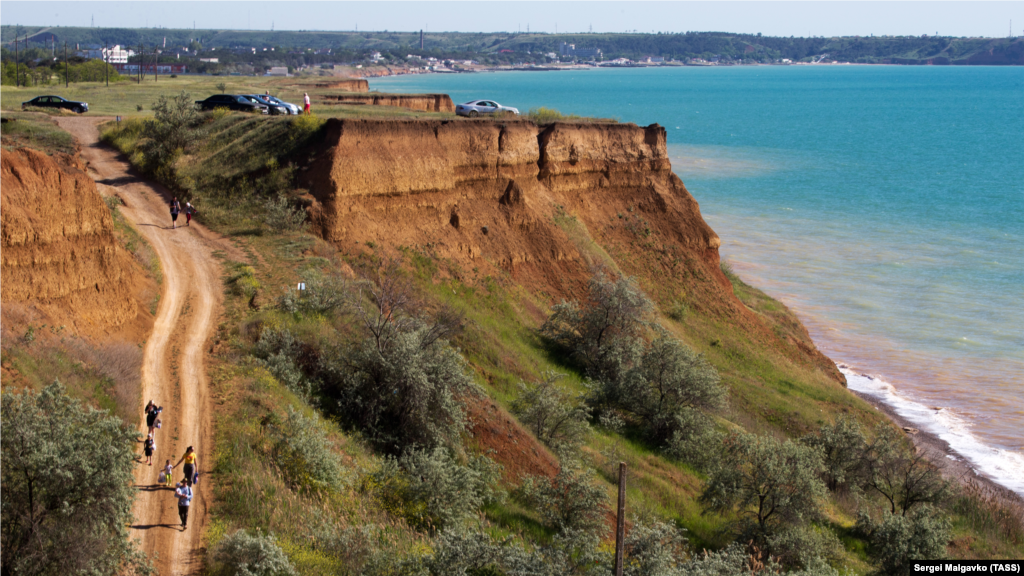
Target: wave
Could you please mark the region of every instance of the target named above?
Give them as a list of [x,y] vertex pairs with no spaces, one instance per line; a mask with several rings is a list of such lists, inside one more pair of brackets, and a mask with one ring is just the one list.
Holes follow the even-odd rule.
[[1024,454],[987,445],[977,438],[971,431],[971,423],[948,408],[928,407],[900,394],[892,384],[880,378],[855,372],[847,365],[838,363],[839,370],[846,376],[848,389],[876,398],[893,408],[896,413],[921,429],[934,435],[947,443],[951,450],[968,462],[976,472],[1024,497]]

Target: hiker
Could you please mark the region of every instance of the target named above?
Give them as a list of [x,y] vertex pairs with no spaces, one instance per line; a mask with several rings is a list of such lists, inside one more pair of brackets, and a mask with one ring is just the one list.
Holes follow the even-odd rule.
[[311,112],[310,97],[309,99],[308,93],[304,93],[304,114],[310,114]]
[[190,504],[193,497],[193,492],[191,488],[191,481],[186,480],[185,482],[178,484],[175,494],[178,499],[178,511],[181,522],[182,530],[186,529]]
[[181,204],[175,196],[170,204],[170,211],[172,219],[172,229],[176,227],[176,220],[181,210]]
[[151,400],[146,409],[146,421],[148,428],[148,433],[152,436],[156,427],[156,423],[158,416],[162,411],[162,407],[157,407]]
[[163,471],[160,475],[165,486],[166,487],[172,487],[172,481],[173,467],[171,464],[169,459],[167,459]]
[[147,464],[152,467],[152,456],[155,449],[155,441],[152,433],[150,433],[144,441],[144,453],[147,459]]
[[186,202],[185,210],[184,210],[186,217],[187,226],[190,226],[190,222],[192,218],[193,214],[197,214],[198,212],[193,206],[190,202]]
[[188,446],[185,453],[175,466],[184,462],[184,469],[183,469],[185,478],[190,484],[194,482],[197,471],[197,458],[192,446]]

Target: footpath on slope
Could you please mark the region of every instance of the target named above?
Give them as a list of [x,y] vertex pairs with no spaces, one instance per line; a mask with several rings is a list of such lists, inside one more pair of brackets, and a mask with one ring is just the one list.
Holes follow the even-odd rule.
[[[79,141],[88,170],[103,196],[116,195],[125,203],[120,209],[150,243],[159,258],[164,282],[152,333],[145,342],[141,386],[143,403],[151,400],[162,407],[162,428],[155,431],[156,445],[152,465],[138,464],[134,479],[139,492],[135,505],[131,536],[140,540],[142,549],[152,559],[160,576],[174,576],[199,573],[203,565],[202,534],[207,524],[212,493],[207,474],[211,467],[212,433],[205,346],[219,316],[222,294],[219,262],[212,255],[218,249],[234,255],[239,252],[232,244],[195,222],[184,228],[184,215],[180,216],[177,229],[171,229],[168,190],[135,176],[128,162],[116,151],[100,143],[98,126],[105,118],[59,117],[57,123]],[[158,473],[168,458],[175,465],[188,446],[194,446],[198,459],[200,478],[191,507],[187,530],[181,530],[173,489],[157,485]],[[174,481],[182,480],[182,465],[174,469]],[[142,432],[147,433],[144,418]]]

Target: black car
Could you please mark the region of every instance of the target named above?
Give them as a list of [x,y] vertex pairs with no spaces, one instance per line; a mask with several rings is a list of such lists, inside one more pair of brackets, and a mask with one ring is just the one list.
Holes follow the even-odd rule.
[[227,108],[231,110],[247,112],[252,112],[264,114],[268,114],[268,106],[256,103],[250,99],[239,95],[220,94],[211,96],[202,101],[196,101],[196,105],[202,110],[212,110],[216,108]]
[[67,109],[80,114],[88,111],[88,104],[84,102],[71,101],[59,96],[47,95],[49,96],[39,96],[29,101],[21,103],[23,109],[30,106],[37,107],[46,107]]
[[272,102],[266,96],[257,94],[243,94],[242,96],[263,105],[267,106],[271,115],[285,115],[289,114],[289,110],[285,105]]

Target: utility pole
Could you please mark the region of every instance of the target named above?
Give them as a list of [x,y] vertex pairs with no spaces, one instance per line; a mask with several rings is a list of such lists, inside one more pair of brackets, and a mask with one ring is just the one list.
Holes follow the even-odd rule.
[[110,88],[109,87],[109,55],[106,42],[104,45],[103,56],[105,76],[106,87]]
[[624,536],[625,526],[624,521],[626,489],[626,462],[620,462],[619,471],[619,477],[617,514],[616,537],[614,565],[614,576],[622,576],[623,572]]
[[17,88],[20,84],[20,62],[18,44],[18,37],[16,33],[15,43],[16,61],[16,68],[15,72],[16,72],[15,78],[16,82],[15,85]]
[[65,76],[66,84],[66,89],[69,84],[69,68],[67,50],[67,41],[65,41],[64,54],[65,58],[66,72]]
[[156,45],[154,45],[154,82],[158,82],[158,73],[159,53],[158,49]]

